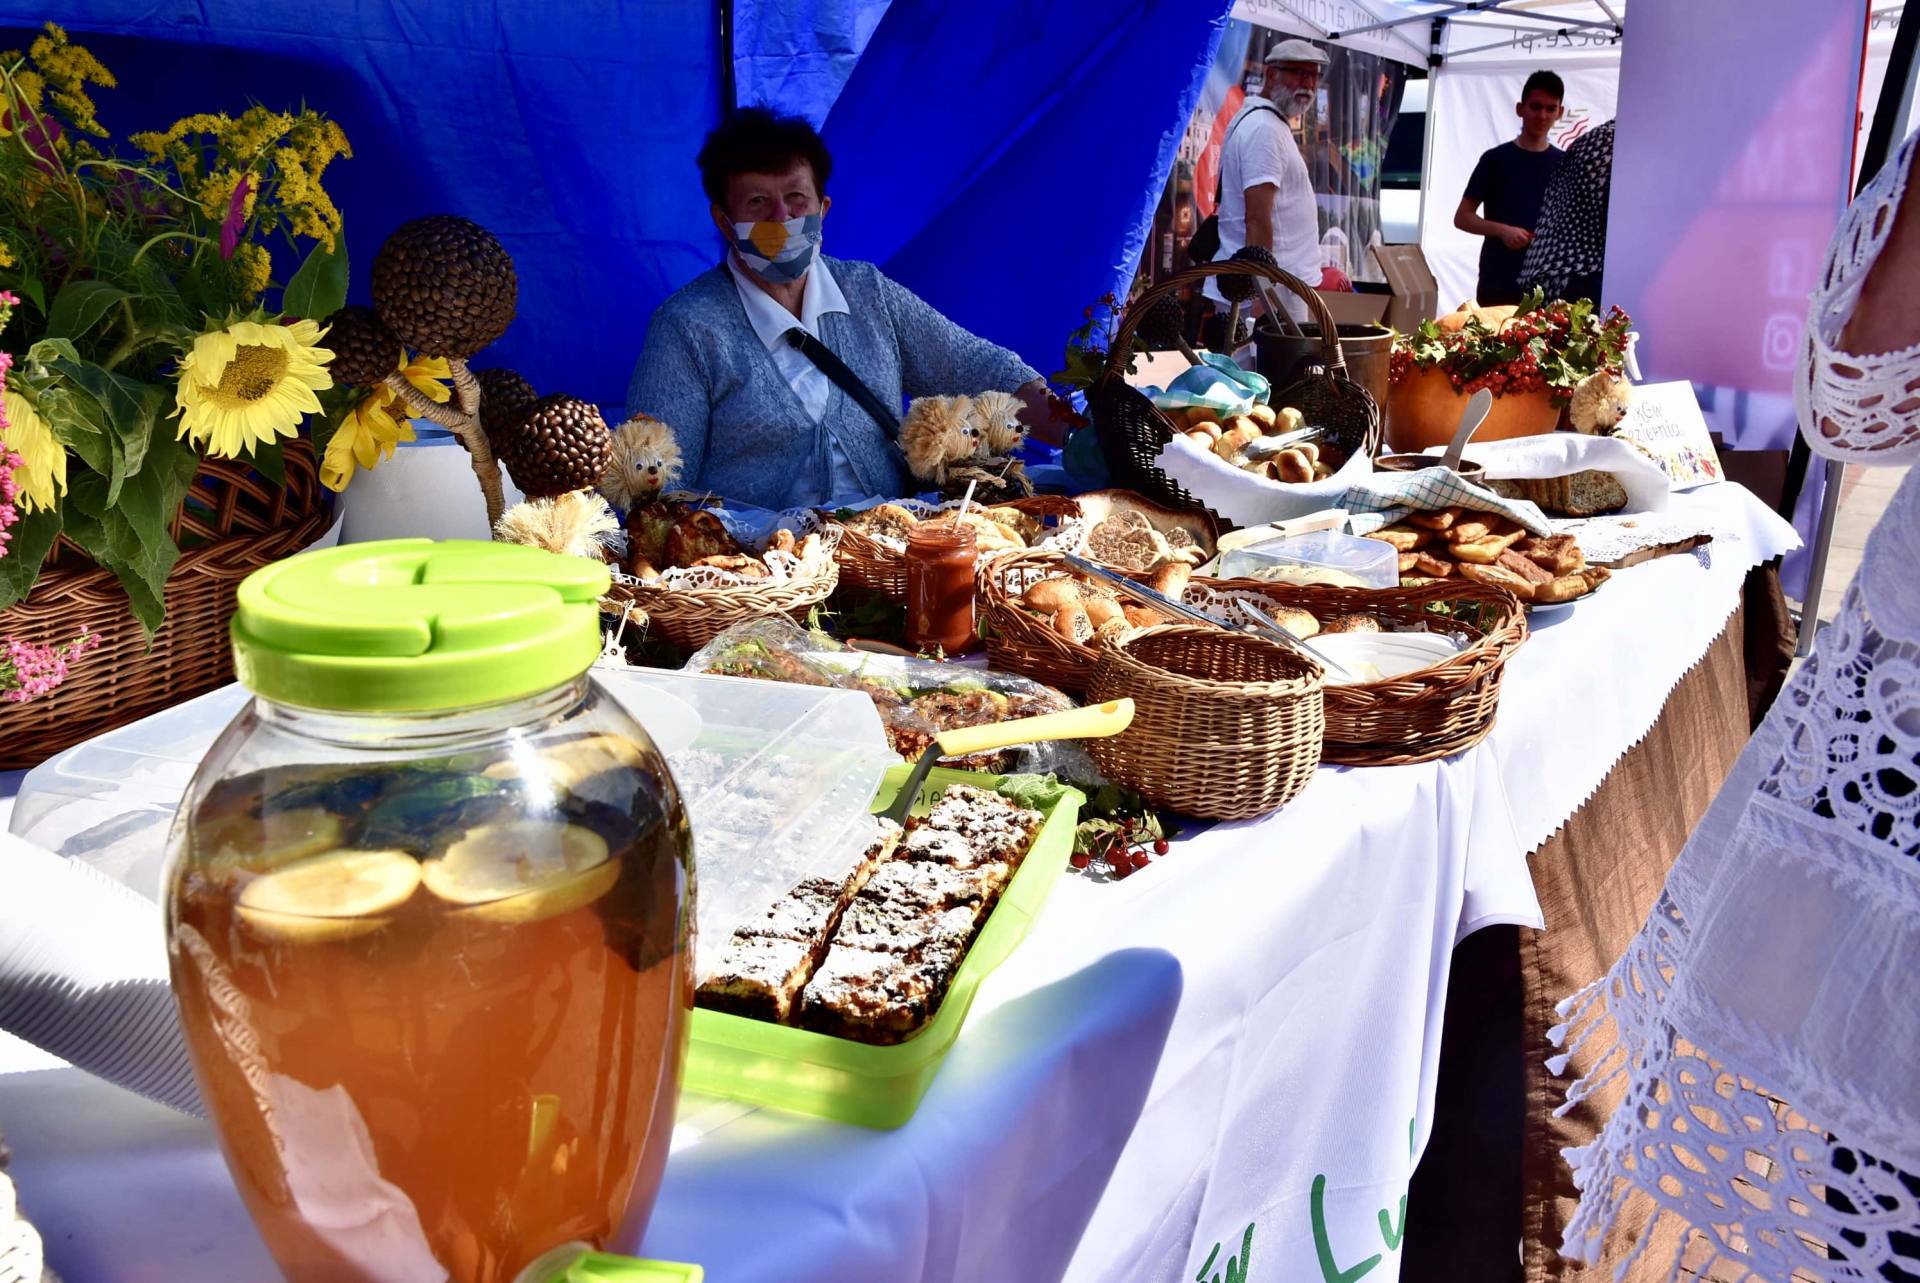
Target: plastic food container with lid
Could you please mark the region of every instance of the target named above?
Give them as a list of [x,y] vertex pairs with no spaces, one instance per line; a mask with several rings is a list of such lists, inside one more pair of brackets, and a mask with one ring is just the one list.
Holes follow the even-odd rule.
[[1222,578],[1249,578],[1273,582],[1369,588],[1393,588],[1399,584],[1398,551],[1383,541],[1324,530],[1289,536],[1230,551],[1220,557],[1219,573]]

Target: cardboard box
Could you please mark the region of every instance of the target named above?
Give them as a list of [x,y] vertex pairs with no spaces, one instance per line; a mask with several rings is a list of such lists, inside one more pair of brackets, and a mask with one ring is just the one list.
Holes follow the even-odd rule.
[[1331,311],[1337,325],[1357,324],[1361,325],[1382,322],[1395,298],[1389,293],[1355,292],[1329,292],[1315,290]]
[[1374,245],[1371,250],[1393,292],[1393,302],[1387,310],[1385,323],[1397,331],[1409,332],[1423,322],[1438,316],[1438,285],[1418,244],[1403,245]]

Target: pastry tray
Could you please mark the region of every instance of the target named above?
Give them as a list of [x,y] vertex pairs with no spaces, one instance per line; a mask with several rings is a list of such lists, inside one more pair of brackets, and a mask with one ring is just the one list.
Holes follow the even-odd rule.
[[[682,1086],[689,1090],[880,1129],[899,1127],[910,1119],[957,1038],[979,984],[1012,953],[1027,932],[1071,854],[1082,795],[1068,788],[1060,799],[1040,809],[1046,817],[1024,861],[1003,892],[958,969],[936,1014],[916,1035],[897,1045],[871,1045],[789,1026],[696,1007]],[[913,811],[922,815],[948,784],[996,787],[1000,776],[934,768]],[[873,802],[876,812],[892,801],[909,770],[903,765],[888,772]]]

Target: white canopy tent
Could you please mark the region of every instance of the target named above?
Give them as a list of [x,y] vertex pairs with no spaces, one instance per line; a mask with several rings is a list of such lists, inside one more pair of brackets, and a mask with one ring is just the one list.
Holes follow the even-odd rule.
[[[1628,0],[1239,0],[1233,16],[1432,69],[1427,101],[1428,136],[1418,237],[1446,304],[1471,298],[1477,272],[1478,240],[1452,227],[1453,212],[1480,153],[1513,136],[1518,127],[1512,109],[1525,76],[1535,69],[1553,69],[1568,83],[1567,114],[1554,135],[1559,146],[1614,116],[1617,107],[1621,50],[1627,27]],[[1873,5],[1861,89],[1861,112],[1856,159],[1870,128],[1902,4],[1882,2]],[[1913,124],[1909,118],[1894,136],[1903,137]]]

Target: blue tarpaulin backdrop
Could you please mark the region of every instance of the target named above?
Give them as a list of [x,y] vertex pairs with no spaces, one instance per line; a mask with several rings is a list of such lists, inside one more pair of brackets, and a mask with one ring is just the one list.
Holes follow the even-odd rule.
[[[276,0],[0,0],[0,48],[24,47],[41,19],[60,21],[119,75],[121,88],[100,93],[102,119],[119,139],[193,112],[310,104],[339,119],[355,150],[327,176],[348,228],[353,300],[364,301],[371,258],[393,227],[425,212],[454,211],[489,227],[513,254],[520,276],[520,316],[503,340],[475,362],[520,368],[542,391],[565,390],[617,408],[653,307],[720,254],[693,159],[721,104],[718,27],[714,6],[682,0],[347,0],[318,4]],[[924,0],[741,0],[734,15],[738,96],[824,120],[836,167],[826,244],[836,256],[870,259],[957,319],[1050,372],[1087,302],[1126,281],[1226,16],[1227,0],[951,6]]]

